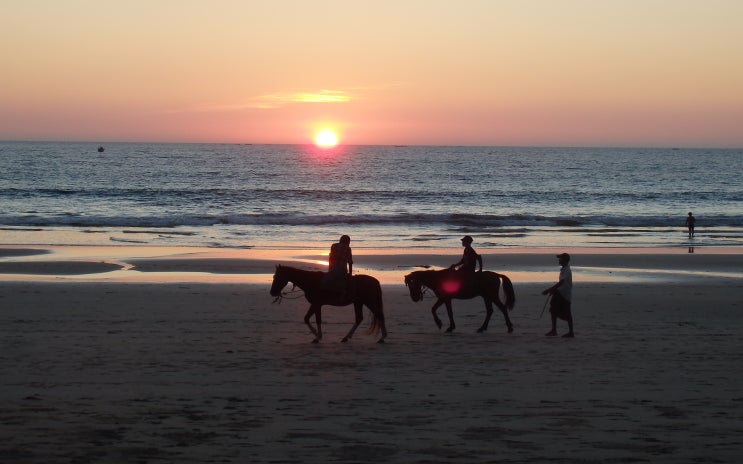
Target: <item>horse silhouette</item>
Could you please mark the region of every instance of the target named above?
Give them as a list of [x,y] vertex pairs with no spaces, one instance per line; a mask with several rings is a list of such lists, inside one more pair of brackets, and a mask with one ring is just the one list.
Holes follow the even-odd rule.
[[[283,288],[290,282],[303,291],[306,299],[310,303],[310,307],[303,320],[315,336],[313,343],[317,343],[323,338],[321,310],[323,305],[340,306],[354,305],[355,317],[355,323],[341,342],[347,342],[353,335],[363,319],[363,306],[366,305],[371,310],[372,318],[368,333],[376,335],[382,332],[378,343],[383,343],[387,335],[383,306],[381,286],[376,278],[361,274],[351,276],[350,290],[347,295],[327,287],[322,281],[325,273],[318,271],[310,271],[288,266],[277,265],[270,292],[277,300],[281,298]],[[316,327],[310,321],[314,314]]]
[[[515,294],[511,280],[507,276],[490,271],[477,272],[467,277],[470,281],[465,281],[461,272],[446,269],[442,270],[433,270],[415,271],[405,276],[405,283],[409,290],[411,298],[415,303],[422,299],[425,288],[432,290],[438,299],[432,307],[433,318],[440,330],[443,325],[437,314],[437,309],[445,303],[450,324],[445,332],[452,332],[455,328],[451,299],[470,299],[479,296],[484,299],[486,310],[486,316],[484,321],[476,332],[486,331],[493,312],[493,302],[500,309],[504,316],[509,333],[513,332],[513,326],[507,312],[515,306]],[[501,283],[505,297],[505,302],[501,302],[500,293]]]

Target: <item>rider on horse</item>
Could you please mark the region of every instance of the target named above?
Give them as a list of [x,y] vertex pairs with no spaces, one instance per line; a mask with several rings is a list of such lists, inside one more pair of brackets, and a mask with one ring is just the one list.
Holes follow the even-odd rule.
[[323,279],[323,283],[330,289],[339,293],[344,297],[348,297],[352,293],[350,288],[351,284],[351,277],[353,266],[352,251],[350,245],[350,237],[347,235],[342,235],[337,243],[334,243],[331,247],[328,261],[329,265],[328,273]]
[[482,257],[474,249],[471,245],[473,241],[473,237],[466,235],[461,239],[462,245],[464,248],[463,255],[460,261],[450,266],[450,270],[456,270],[456,273],[461,286],[459,291],[471,290],[474,284],[476,269],[476,265],[479,265],[479,271],[482,271]]

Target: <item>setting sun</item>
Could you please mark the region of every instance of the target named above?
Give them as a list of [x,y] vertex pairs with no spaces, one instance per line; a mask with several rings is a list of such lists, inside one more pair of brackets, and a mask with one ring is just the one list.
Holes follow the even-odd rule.
[[315,138],[315,142],[317,146],[325,148],[330,148],[336,146],[338,142],[338,138],[334,132],[329,130],[324,130],[317,133]]

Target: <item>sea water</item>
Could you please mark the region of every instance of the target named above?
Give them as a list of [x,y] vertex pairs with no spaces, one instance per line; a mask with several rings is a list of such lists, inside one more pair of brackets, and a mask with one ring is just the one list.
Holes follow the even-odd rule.
[[[342,234],[350,234],[354,248],[459,248],[461,235],[472,235],[475,248],[536,247],[596,247],[743,246],[743,150],[717,149],[480,147],[432,146],[339,146],[328,150],[306,145],[185,144],[107,143],[100,154],[94,143],[0,142],[0,244],[76,244],[289,248],[326,248]],[[688,211],[697,218],[697,236],[689,241],[684,223]]]

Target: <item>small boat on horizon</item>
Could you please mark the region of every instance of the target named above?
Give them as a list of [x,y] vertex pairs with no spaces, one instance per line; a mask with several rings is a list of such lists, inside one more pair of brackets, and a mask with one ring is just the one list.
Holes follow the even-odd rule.
[[106,149],[102,146],[99,146],[97,150],[99,153],[103,153],[105,150]]

